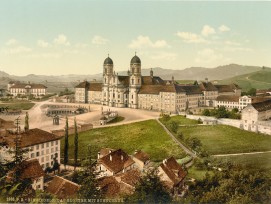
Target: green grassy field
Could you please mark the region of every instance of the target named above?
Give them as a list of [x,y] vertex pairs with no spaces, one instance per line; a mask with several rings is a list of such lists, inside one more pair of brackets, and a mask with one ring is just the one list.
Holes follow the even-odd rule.
[[179,127],[183,134],[184,140],[188,137],[196,137],[201,140],[204,148],[211,154],[221,154],[238,153],[247,152],[262,151],[266,151],[271,150],[271,137],[266,135],[245,131],[234,127],[223,125],[216,125],[214,126],[209,126]]
[[244,155],[232,156],[224,157],[220,157],[216,159],[225,162],[231,162],[235,164],[239,164],[244,166],[248,169],[264,171],[270,175],[271,177],[271,153],[261,153],[263,154]]
[[[152,161],[160,161],[170,156],[173,156],[178,159],[184,157],[185,153],[174,142],[166,133],[160,125],[154,120],[149,120],[147,121],[139,122],[130,124],[111,127],[99,128],[90,130],[85,132],[79,133],[79,158],[85,158],[87,154],[87,146],[90,144],[92,148],[92,154],[96,157],[97,153],[101,148],[106,147],[116,149],[121,148],[129,154],[131,154],[136,150],[140,149],[144,151],[150,155]],[[69,158],[72,159],[73,157],[74,146],[73,143],[74,137],[72,134],[69,138]],[[61,145],[61,152],[63,153],[64,142],[64,138],[62,138]]]
[[32,108],[35,104],[36,103],[26,102],[14,102],[10,103],[0,103],[0,107],[8,107],[11,111],[12,109],[15,110],[28,110]]
[[198,169],[194,166],[193,166],[189,168],[188,171],[188,177],[193,178],[197,180],[201,180],[205,177],[206,173],[211,174],[209,175],[213,175],[213,172],[208,170],[200,170]]
[[268,68],[267,70],[263,70],[256,72],[251,73],[243,75],[241,75],[231,78],[219,81],[217,82],[220,84],[224,84],[235,83],[239,85],[242,89],[242,91],[247,91],[252,88],[260,89],[264,89],[271,88],[271,82],[270,80],[271,76],[271,72]]

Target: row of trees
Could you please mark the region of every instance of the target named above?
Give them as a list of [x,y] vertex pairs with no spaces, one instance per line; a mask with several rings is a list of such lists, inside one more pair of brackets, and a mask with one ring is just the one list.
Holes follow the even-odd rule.
[[217,118],[223,118],[240,119],[241,117],[241,116],[238,109],[236,108],[234,108],[230,111],[225,108],[227,107],[221,106],[220,107],[216,109],[217,108],[213,109],[205,109],[203,110],[202,115],[207,116],[213,116]]
[[[66,165],[68,164],[69,160],[69,130],[68,117],[66,116],[65,134],[64,147],[64,166],[66,170]],[[78,164],[78,134],[76,118],[74,118],[74,126],[75,130],[74,143],[74,169],[75,171]]]

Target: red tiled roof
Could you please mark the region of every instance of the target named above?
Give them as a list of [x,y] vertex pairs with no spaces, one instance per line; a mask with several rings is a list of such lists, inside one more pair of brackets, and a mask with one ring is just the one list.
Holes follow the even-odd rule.
[[221,92],[234,92],[235,89],[240,89],[240,87],[238,85],[234,84],[230,84],[228,85],[214,85],[218,90],[219,94]]
[[210,82],[203,82],[199,84],[200,89],[203,91],[218,91],[218,89]]
[[91,91],[102,91],[102,83],[90,83],[89,88],[88,90]]
[[165,85],[164,79],[163,81],[160,77],[155,76],[151,77],[152,76],[143,76],[141,77],[142,81],[142,85]]
[[20,84],[16,84],[10,87],[10,89],[15,88],[23,88],[23,89],[27,87],[25,86],[30,86],[30,88],[35,89],[46,89],[47,87],[45,85],[41,84],[33,84],[19,83]]
[[58,176],[55,176],[51,182],[49,184],[46,190],[48,192],[57,196],[57,198],[62,199],[73,197],[75,196],[78,191],[80,187],[79,185],[73,182]]
[[102,192],[105,196],[106,197],[114,197],[119,195],[120,193],[120,185],[118,181],[112,176],[108,176],[110,177],[105,177],[101,178],[98,180],[98,184],[100,187]]
[[219,101],[235,102],[239,102],[239,96],[231,95],[222,95],[218,96],[216,100]]
[[165,173],[169,178],[174,185],[176,185],[182,181],[185,177],[186,176],[186,172],[182,169],[181,165],[177,163],[177,161],[172,157],[168,158],[170,159],[165,160],[165,162],[161,163],[160,166],[163,170]]
[[269,100],[261,102],[255,103],[252,104],[253,107],[259,112],[268,111],[266,110],[271,110],[271,99],[269,99]]
[[137,169],[133,169],[133,170],[128,171],[123,174],[120,175],[121,181],[131,186],[135,187],[138,182],[139,182],[141,175],[141,174]]
[[76,86],[74,87],[76,88],[88,88],[90,85],[90,83],[86,81],[80,83]]
[[176,91],[174,85],[142,85],[140,89],[139,94],[154,94],[158,95],[161,92],[173,92],[175,93]]
[[145,162],[149,160],[150,160],[150,158],[148,154],[140,150],[136,152],[133,156],[139,160],[143,162]]
[[262,96],[257,96],[255,97],[251,97],[252,101],[252,103],[257,103],[269,100],[271,99],[270,96],[266,96],[260,97]]
[[99,151],[100,153],[100,158],[104,157],[105,156],[110,153],[111,150],[111,152],[116,150],[109,148],[103,148]]
[[45,174],[37,159],[30,159],[32,160],[27,160],[22,162],[20,165],[20,166],[15,167],[15,169],[11,170],[7,175],[7,179],[9,180],[13,178],[14,178],[14,174],[17,170],[19,173],[19,178],[22,179],[37,179],[45,175]]
[[[126,154],[123,150],[119,149],[114,151],[99,159],[98,162],[101,163],[111,171],[114,173],[117,173],[121,171],[125,168],[135,163],[131,158],[130,156]],[[111,161],[110,159],[111,157]]]
[[175,88],[177,92],[184,92],[187,94],[185,95],[201,94],[202,94],[202,92],[200,88],[198,86],[194,85],[181,85],[175,84]]
[[[19,136],[21,140],[21,147],[27,147],[52,141],[59,140],[61,137],[37,128],[33,129],[31,129],[25,132],[20,133]],[[16,134],[7,133],[7,137],[4,138],[8,144],[9,146],[13,147],[15,146],[14,139],[16,138]]]

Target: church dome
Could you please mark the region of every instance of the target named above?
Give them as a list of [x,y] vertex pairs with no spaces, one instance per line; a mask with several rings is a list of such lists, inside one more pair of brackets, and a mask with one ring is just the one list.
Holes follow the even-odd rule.
[[131,60],[130,64],[141,64],[141,61],[139,57],[135,55]]
[[104,61],[104,65],[107,64],[113,65],[113,60],[109,57],[107,57]]

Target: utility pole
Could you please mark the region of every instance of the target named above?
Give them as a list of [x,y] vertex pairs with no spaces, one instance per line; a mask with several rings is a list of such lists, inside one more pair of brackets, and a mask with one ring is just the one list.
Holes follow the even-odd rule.
[[15,145],[15,164],[17,165],[22,160],[21,156],[22,157],[20,150],[21,146],[21,139],[19,138],[20,130],[20,116],[16,119],[15,120],[16,130]]

